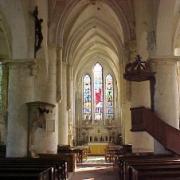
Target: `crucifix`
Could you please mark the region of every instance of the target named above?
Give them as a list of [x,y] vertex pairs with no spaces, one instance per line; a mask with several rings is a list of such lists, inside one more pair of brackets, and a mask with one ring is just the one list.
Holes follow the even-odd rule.
[[35,30],[35,34],[34,49],[34,57],[36,57],[37,50],[38,51],[41,47],[42,41],[43,41],[42,26],[43,19],[39,18],[38,17],[38,7],[36,6],[32,14],[33,18],[34,17]]

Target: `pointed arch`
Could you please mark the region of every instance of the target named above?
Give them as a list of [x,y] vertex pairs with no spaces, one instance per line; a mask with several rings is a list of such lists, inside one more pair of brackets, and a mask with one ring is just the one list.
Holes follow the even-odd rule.
[[91,120],[92,103],[92,99],[91,90],[92,92],[91,84],[91,80],[90,75],[86,74],[83,78],[83,116],[84,120]]
[[112,74],[108,74],[106,77],[105,82],[106,80],[105,91],[105,105],[106,119],[113,119],[114,112],[113,111],[113,103],[114,99],[113,101],[114,96],[113,89],[114,89],[113,84],[113,79],[111,75]]
[[104,95],[103,90],[103,70],[102,66],[98,63],[96,63],[93,69],[94,83],[94,107],[95,111],[94,115],[95,120],[102,120],[103,116],[103,93]]

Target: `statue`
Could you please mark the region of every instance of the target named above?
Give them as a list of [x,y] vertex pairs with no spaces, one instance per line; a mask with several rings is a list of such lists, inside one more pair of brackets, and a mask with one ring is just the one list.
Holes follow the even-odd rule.
[[38,7],[36,6],[32,14],[34,18],[35,28],[35,37],[34,50],[34,54],[35,58],[36,56],[37,51],[41,48],[42,40],[43,42],[42,26],[43,19],[38,18]]

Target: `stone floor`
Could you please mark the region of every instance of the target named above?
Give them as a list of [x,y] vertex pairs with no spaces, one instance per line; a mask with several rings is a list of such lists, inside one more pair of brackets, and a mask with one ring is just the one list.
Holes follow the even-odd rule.
[[72,176],[70,179],[71,180],[119,180],[118,171],[116,168],[114,168],[112,164],[108,163],[105,162],[105,160],[103,156],[99,157],[100,156],[89,156],[87,160],[82,163],[77,165],[76,171]]

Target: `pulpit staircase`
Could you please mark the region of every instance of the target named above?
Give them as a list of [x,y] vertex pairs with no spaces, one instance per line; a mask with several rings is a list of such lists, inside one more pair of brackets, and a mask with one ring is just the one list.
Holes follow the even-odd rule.
[[158,141],[168,150],[173,152],[177,154],[180,154],[180,130],[177,129],[164,122],[164,121],[159,118],[157,114],[150,109],[143,107],[139,107],[135,108],[131,108],[132,127],[131,131],[135,132],[136,131],[146,131]]
[[154,110],[154,103],[155,85],[156,81],[155,74],[156,73],[151,71],[151,67],[149,61],[142,61],[140,56],[138,55],[137,55],[134,62],[131,62],[127,64],[125,68],[124,79],[128,80],[129,81],[139,82],[146,81],[150,81],[151,106],[151,109],[150,109],[143,107],[131,108],[132,122],[132,131],[146,131],[151,135],[158,141],[167,149],[177,154],[180,154],[180,131],[177,129],[171,126],[158,117],[158,116]]

